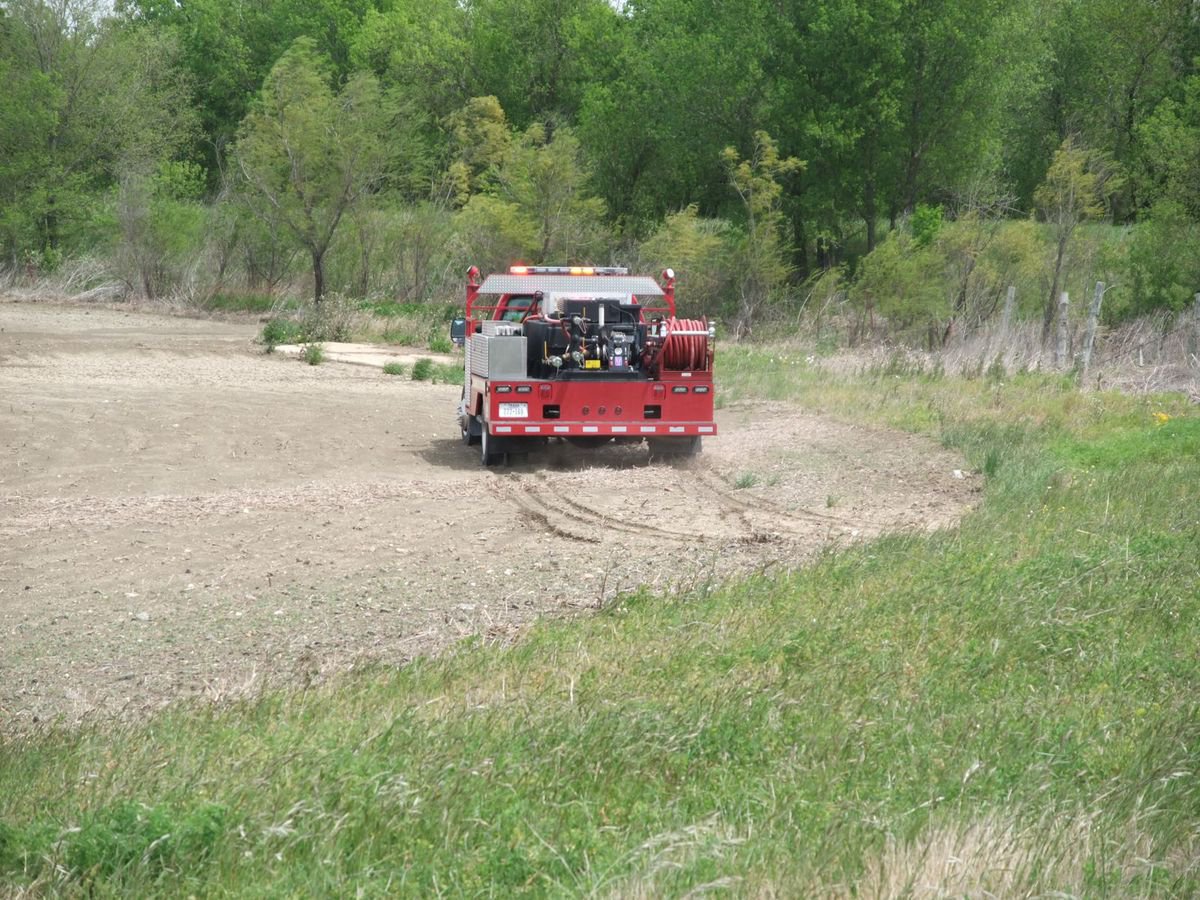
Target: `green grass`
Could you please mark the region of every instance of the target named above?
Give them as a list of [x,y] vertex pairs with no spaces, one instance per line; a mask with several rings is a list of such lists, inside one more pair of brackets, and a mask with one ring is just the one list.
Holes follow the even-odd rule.
[[753,472],[743,472],[738,474],[734,481],[733,485],[735,489],[748,489],[756,486],[759,482],[759,476]]
[[312,343],[306,345],[301,349],[300,358],[306,363],[311,366],[317,366],[324,362],[325,358],[325,354],[323,346],[318,343]]
[[181,705],[137,726],[100,726],[0,742],[0,887],[85,895],[534,895],[679,896],[691,891],[751,896],[902,896],[911,886],[935,883],[948,895],[1195,896],[1200,889],[1200,653],[1200,422],[1182,398],[1080,394],[1058,377],[958,380],[887,369],[840,379],[785,353],[735,350],[720,358],[720,390],[730,404],[765,396],[851,420],[924,432],[965,454],[967,467],[989,472],[981,506],[954,529],[930,535],[900,534],[834,552],[791,574],[630,595],[595,614],[540,624],[510,648],[464,646],[442,658],[357,674],[325,688],[265,695],[227,708]]
[[392,361],[384,364],[382,368],[384,374],[392,376],[402,376],[406,374],[406,368],[401,362]]
[[255,313],[261,314],[271,312],[277,308],[296,310],[301,306],[300,301],[295,299],[282,300],[278,297],[267,294],[245,293],[216,294],[204,302],[203,309],[211,311]]
[[462,365],[455,363],[439,363],[425,356],[416,360],[413,366],[411,376],[413,381],[429,381],[435,384],[440,383],[461,385],[464,373]]

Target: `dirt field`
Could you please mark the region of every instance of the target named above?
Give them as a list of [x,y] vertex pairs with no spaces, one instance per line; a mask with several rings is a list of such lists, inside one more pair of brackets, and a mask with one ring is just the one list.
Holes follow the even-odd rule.
[[385,376],[375,368],[332,363],[313,368],[253,346],[255,327],[86,308],[0,303],[0,730],[22,730],[35,721],[143,713],[184,695],[227,696],[268,683],[318,680],[367,660],[399,663],[474,634],[505,638],[538,615],[590,608],[640,583],[663,587],[803,561],[824,545],[899,528],[931,528],[953,521],[973,499],[978,482],[953,455],[917,438],[842,424],[779,405],[744,405],[719,412],[720,434],[688,465],[649,464],[643,447],[611,447],[596,452],[558,446],[508,470],[481,470],[476,449],[461,446],[452,412],[460,389]]

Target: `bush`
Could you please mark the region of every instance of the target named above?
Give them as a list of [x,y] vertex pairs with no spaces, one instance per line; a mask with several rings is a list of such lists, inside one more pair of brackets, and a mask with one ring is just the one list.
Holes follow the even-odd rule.
[[382,369],[384,374],[394,376],[402,376],[405,374],[406,370],[405,366],[398,362],[393,361],[385,363]]
[[422,357],[415,362],[412,371],[412,380],[417,381],[423,381],[432,380],[434,372],[434,363],[431,359]]
[[265,324],[259,337],[259,342],[264,345],[266,352],[271,353],[279,344],[286,344],[297,343],[304,339],[303,329],[300,322],[289,318],[278,317],[270,320]]
[[437,334],[431,336],[428,343],[430,351],[437,353],[451,353],[453,345],[448,336]]
[[323,346],[318,343],[312,343],[303,347],[301,351],[301,357],[303,361],[312,366],[320,365],[325,359]]
[[306,307],[303,317],[304,339],[311,341],[330,341],[339,342],[351,340],[356,330],[356,320],[362,316],[357,303],[340,294],[329,294],[319,303],[311,303]]
[[1140,315],[1163,309],[1177,312],[1190,304],[1195,291],[1200,288],[1200,226],[1189,220],[1184,209],[1176,203],[1162,201],[1155,205],[1149,217],[1134,228],[1128,250],[1127,276],[1130,287],[1126,308],[1114,304],[1110,306],[1110,317],[1120,318],[1126,315]]

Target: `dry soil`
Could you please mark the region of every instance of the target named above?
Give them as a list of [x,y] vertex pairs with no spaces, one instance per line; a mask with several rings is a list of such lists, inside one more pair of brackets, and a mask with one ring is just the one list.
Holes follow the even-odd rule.
[[255,326],[102,309],[0,302],[0,731],[21,731],[39,722],[142,714],[184,696],[227,697],[273,683],[312,682],[367,661],[396,664],[446,647],[468,635],[506,640],[535,617],[595,607],[640,584],[662,589],[773,567],[795,567],[824,546],[896,529],[929,529],[952,523],[972,501],[979,481],[955,456],[920,438],[851,425],[778,404],[742,404],[718,413],[720,433],[688,464],[651,463],[642,446],[615,446],[589,451],[558,445],[506,469],[482,470],[476,449],[461,445],[453,414],[460,388],[389,377],[373,367],[332,363],[311,367],[254,346]]

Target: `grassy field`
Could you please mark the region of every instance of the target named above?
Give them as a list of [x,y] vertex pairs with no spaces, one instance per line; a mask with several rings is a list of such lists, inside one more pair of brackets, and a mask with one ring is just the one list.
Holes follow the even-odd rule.
[[1080,393],[1068,379],[1035,375],[958,380],[886,366],[854,377],[829,375],[796,351],[731,350],[720,357],[724,403],[761,397],[798,402],[808,410],[935,435],[988,477],[983,503],[957,529],[932,535],[897,535],[836,552],[793,572],[787,565],[737,584],[686,583],[666,598],[635,593],[593,615],[539,625],[513,647],[464,646],[449,656],[221,708],[181,705],[141,725],[41,734],[0,744],[0,894],[25,890],[85,895],[393,896],[420,895],[680,896],[690,892],[753,896],[1196,896],[1200,885],[1200,419],[1180,398]]

